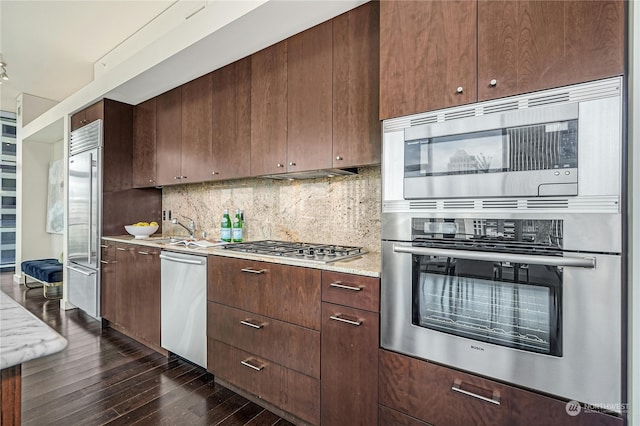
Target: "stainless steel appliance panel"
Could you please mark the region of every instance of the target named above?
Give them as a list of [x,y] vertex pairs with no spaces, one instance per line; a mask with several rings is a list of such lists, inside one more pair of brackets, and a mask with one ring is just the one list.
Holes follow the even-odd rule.
[[71,132],[69,146],[67,201],[68,205],[67,238],[68,251],[66,260],[68,296],[68,301],[97,319],[100,315],[100,254],[99,247],[101,235],[102,167],[102,120],[98,120]]
[[616,255],[591,254],[577,257],[594,257],[595,268],[564,266],[562,291],[563,353],[561,357],[550,356],[478,341],[412,325],[412,254],[402,252],[411,250],[411,243],[382,241],[381,335],[381,346],[385,348],[566,398],[594,404],[619,403],[621,399],[621,289],[620,283],[621,257]]
[[101,151],[98,147],[73,156],[69,158],[68,197],[68,261],[95,269],[99,267],[98,250],[101,231],[101,186],[100,181]]
[[68,299],[70,303],[86,312],[89,315],[97,319],[101,316],[100,308],[100,289],[99,270],[87,268],[73,264],[66,266],[67,270]]
[[166,251],[162,251],[160,256],[161,260],[161,346],[166,349],[206,369],[207,363],[207,338],[206,334],[207,324],[206,316],[207,290],[207,257]]
[[[519,219],[523,218],[542,220],[562,220],[564,224],[564,236],[563,249],[573,251],[616,253],[622,253],[622,222],[620,214],[594,213],[557,213],[537,213],[529,211],[524,214],[520,212],[510,212],[491,210],[486,210],[479,212],[472,211],[467,213],[453,212],[434,212],[417,210],[412,212],[402,213],[385,213],[381,214],[382,240],[401,241],[412,241],[411,220],[416,217],[444,218],[451,218],[453,213],[458,219]],[[563,211],[559,209],[555,211]]]

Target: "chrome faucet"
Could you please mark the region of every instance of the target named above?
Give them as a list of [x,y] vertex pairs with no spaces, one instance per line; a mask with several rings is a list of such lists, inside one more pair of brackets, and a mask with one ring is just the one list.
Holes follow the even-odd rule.
[[189,222],[188,227],[183,224],[179,222],[177,218],[174,218],[170,221],[174,224],[181,226],[189,232],[189,235],[191,239],[195,238],[194,236],[196,228],[196,226],[194,220],[190,218],[183,216],[182,217],[189,220]]

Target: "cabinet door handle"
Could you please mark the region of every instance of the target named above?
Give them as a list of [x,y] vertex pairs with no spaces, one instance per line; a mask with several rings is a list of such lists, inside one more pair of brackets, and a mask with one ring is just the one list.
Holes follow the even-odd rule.
[[138,251],[138,254],[144,255],[148,255],[151,253],[144,251]]
[[128,249],[123,248],[119,247],[117,247],[116,250],[123,251],[127,251]]
[[490,87],[495,87],[497,85],[497,81],[496,79],[492,79],[489,84]]
[[343,284],[341,282],[337,281],[338,282],[333,282],[329,284],[330,286],[331,287],[343,289],[353,291],[361,291],[363,288],[360,286],[356,287]]
[[463,92],[463,88],[464,87],[461,86],[457,87],[456,92],[458,94],[462,94]]
[[280,163],[279,164],[278,162],[277,167],[280,168],[284,167],[284,164]]
[[241,361],[241,364],[254,370],[259,371],[260,371],[265,368],[265,365],[257,364],[255,360],[248,358],[248,359]]
[[290,162],[289,165],[292,166],[296,166],[296,163],[294,162]]
[[103,264],[107,264],[111,263],[109,261],[101,260],[100,259],[100,263]]
[[220,174],[216,171],[212,171],[212,175],[217,175]]
[[361,325],[363,321],[350,317],[337,313],[334,315],[330,316],[330,319],[333,320],[345,323],[350,325],[359,326]]
[[343,157],[341,156],[336,156],[336,160],[341,161],[339,160],[343,160]]
[[459,380],[455,380],[451,388],[452,391],[456,392],[490,403],[497,405],[501,404],[500,400],[500,396],[499,392],[494,390],[491,398],[490,398],[462,389],[462,382]]
[[175,176],[174,179],[177,180],[181,179],[181,176]]
[[267,272],[267,270],[266,269],[262,269],[258,270],[251,268],[242,268],[241,271],[243,272],[257,274],[263,274]]
[[247,319],[245,320],[241,320],[240,323],[246,326],[257,329],[260,329],[264,327],[264,324],[259,323],[255,320],[251,319]]
[[101,249],[102,248],[108,249],[109,247],[109,245],[100,245]]

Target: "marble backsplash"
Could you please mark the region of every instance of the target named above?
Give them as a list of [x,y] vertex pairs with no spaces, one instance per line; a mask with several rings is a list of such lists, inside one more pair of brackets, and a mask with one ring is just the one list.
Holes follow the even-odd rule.
[[[272,239],[362,246],[373,252],[380,252],[381,184],[380,166],[358,168],[358,175],[302,180],[286,181],[257,178],[164,187],[162,197],[163,210],[169,211],[184,224],[189,223],[182,216],[193,218],[196,224],[198,237],[204,230],[211,241],[220,238],[220,221],[225,207],[233,214],[236,208],[244,210],[246,226],[244,241]],[[186,235],[186,230],[166,220],[163,224],[164,235]]]

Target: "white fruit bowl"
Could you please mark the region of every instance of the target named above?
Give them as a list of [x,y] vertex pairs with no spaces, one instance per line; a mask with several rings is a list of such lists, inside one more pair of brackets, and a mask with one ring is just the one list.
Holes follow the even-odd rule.
[[158,230],[159,226],[158,225],[152,226],[139,226],[125,225],[125,229],[127,232],[135,237],[135,239],[142,239],[147,238]]

